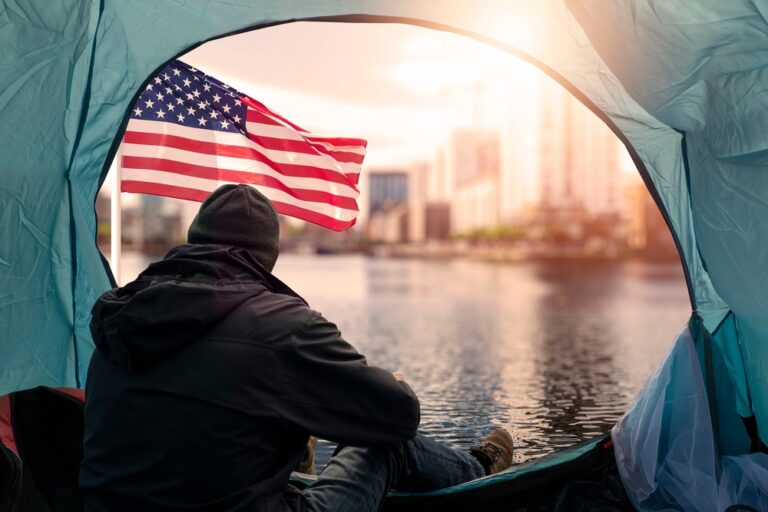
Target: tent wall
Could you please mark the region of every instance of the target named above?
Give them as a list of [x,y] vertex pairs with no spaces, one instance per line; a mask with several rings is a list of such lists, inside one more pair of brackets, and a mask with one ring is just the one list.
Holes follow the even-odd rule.
[[687,0],[672,0],[664,2],[616,2],[609,0],[574,0],[571,5],[590,40],[613,73],[627,86],[628,93],[656,118],[685,135],[686,184],[690,197],[690,230],[694,231],[699,263],[705,266],[715,288],[735,314],[728,345],[719,347],[731,372],[722,385],[735,387],[738,411],[744,418],[755,414],[762,441],[768,440],[768,277],[765,267],[768,256],[768,188],[768,94],[768,24],[761,4],[747,0],[699,0],[695,10]]
[[[324,2],[248,0],[175,1],[125,0],[0,0],[0,223],[3,227],[0,251],[0,394],[39,385],[82,385],[92,348],[88,327],[91,304],[111,282],[96,246],[95,198],[131,103],[145,82],[166,61],[213,37],[285,22],[317,18],[340,21],[403,22],[465,33],[536,62],[602,116],[628,143],[638,165],[675,234],[684,261],[693,304],[703,324],[695,343],[714,332],[709,352],[699,355],[702,368],[717,368],[713,395],[729,407],[716,412],[716,425],[731,425],[735,415],[754,413],[762,440],[768,439],[768,276],[764,269],[768,228],[768,177],[762,170],[768,151],[766,72],[768,32],[761,8],[747,0],[697,0],[696,9],[686,0],[664,2],[599,0],[494,0],[329,0]],[[743,434],[734,427],[720,442],[737,452],[745,447]],[[626,427],[639,418],[636,414],[623,421]]]
[[[605,115],[630,142],[648,178],[652,179],[683,252],[697,309],[713,330],[728,310],[713,288],[699,256],[692,224],[680,134],[649,115],[632,98],[608,69],[562,2],[460,1],[356,1],[315,3],[231,1],[157,3],[150,0],[123,2],[114,0],[62,2],[58,9],[49,9],[44,1],[15,4],[4,0],[4,13],[10,22],[0,34],[3,51],[4,74],[0,78],[5,93],[0,98],[3,115],[14,121],[0,124],[0,134],[16,142],[3,174],[9,203],[23,196],[14,187],[39,185],[28,204],[18,206],[17,218],[34,220],[13,224],[3,249],[9,265],[0,266],[0,283],[11,289],[14,279],[24,284],[23,297],[1,301],[0,331],[2,347],[16,372],[5,370],[0,377],[0,393],[37,384],[81,385],[92,348],[88,330],[90,306],[110,282],[94,243],[96,223],[92,205],[127,108],[147,78],[164,62],[203,41],[229,33],[297,19],[337,16],[377,16],[367,21],[399,20],[471,33],[558,71],[560,79]],[[26,225],[42,226],[37,236]],[[49,108],[52,104],[68,106],[62,110]],[[42,264],[46,269],[25,267]]]
[[229,33],[297,19],[336,16],[377,16],[369,21],[401,20],[471,33],[548,65],[611,119],[631,142],[655,182],[688,263],[697,306],[713,328],[727,309],[712,288],[699,260],[691,224],[679,134],[644,112],[602,62],[562,2],[511,2],[504,0],[473,2],[435,0],[409,1],[261,2],[245,0],[204,2],[96,1],[71,0],[58,3],[54,10],[43,0],[20,3],[3,0],[3,16],[9,21],[0,32],[2,66],[0,108],[5,121],[0,126],[8,157],[3,159],[4,203],[13,204],[26,196],[28,203],[16,206],[0,255],[7,263],[0,266],[0,290],[19,289],[19,296],[6,294],[0,301],[0,349],[11,362],[0,375],[0,393],[39,384],[81,385],[92,348],[88,330],[89,308],[101,291],[109,287],[108,276],[94,243],[96,226],[93,203],[113,145],[130,103],[146,79],[164,62],[203,41]]

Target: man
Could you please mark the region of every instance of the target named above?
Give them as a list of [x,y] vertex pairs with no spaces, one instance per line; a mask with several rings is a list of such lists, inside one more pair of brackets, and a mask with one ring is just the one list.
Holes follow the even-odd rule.
[[[271,274],[278,255],[279,220],[271,203],[253,187],[228,185],[219,188],[203,203],[188,232],[188,244],[173,248],[162,261],[150,265],[133,283],[104,293],[93,308],[91,327],[96,347],[88,372],[84,451],[80,483],[89,512],[249,511],[304,510],[313,511],[378,510],[388,489],[426,491],[453,485],[504,469],[511,463],[512,441],[507,431],[497,430],[471,454],[457,452],[416,433],[420,417],[418,398],[401,376],[373,367],[343,339],[336,326],[308,307],[305,301]],[[310,434],[339,443],[341,448],[315,483],[303,491],[287,486],[290,474],[302,460]]]

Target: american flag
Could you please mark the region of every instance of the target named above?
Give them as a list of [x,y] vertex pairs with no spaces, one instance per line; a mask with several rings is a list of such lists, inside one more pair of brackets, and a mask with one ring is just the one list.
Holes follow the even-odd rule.
[[312,222],[337,231],[342,231],[354,225],[358,212],[358,178],[368,142],[363,139],[315,136],[272,111],[264,105],[181,61],[173,60],[150,81],[134,105],[121,146],[121,191],[166,196],[201,202],[219,186],[229,183],[244,183],[254,186],[270,199],[279,213]]

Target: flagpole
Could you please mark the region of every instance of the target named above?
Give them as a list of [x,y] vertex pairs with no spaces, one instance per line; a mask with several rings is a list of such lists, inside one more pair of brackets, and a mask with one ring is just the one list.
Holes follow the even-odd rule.
[[111,190],[111,199],[110,254],[110,261],[114,278],[118,286],[121,284],[121,244],[122,240],[121,233],[121,207],[120,178],[120,166],[118,163],[121,151],[118,151],[110,166],[110,173],[112,177]]

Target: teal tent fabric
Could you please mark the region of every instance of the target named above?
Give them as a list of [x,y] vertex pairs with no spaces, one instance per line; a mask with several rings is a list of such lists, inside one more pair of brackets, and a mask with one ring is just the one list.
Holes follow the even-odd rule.
[[[750,507],[754,510],[768,510],[768,455],[760,453],[721,456],[715,435],[705,377],[700,367],[698,349],[702,344],[698,337],[702,326],[695,319],[679,336],[664,363],[654,374],[634,405],[614,428],[612,433],[618,467],[626,490],[633,504],[639,511],[678,510],[693,512],[723,511],[736,504]],[[751,510],[746,507],[735,510]]]
[[[533,2],[518,0],[331,0],[323,2],[248,0],[223,0],[158,2],[154,0],[0,0],[0,311],[0,394],[37,385],[82,385],[92,348],[88,327],[90,308],[97,296],[111,285],[109,275],[95,244],[96,225],[94,202],[130,103],[145,81],[166,61],[211,38],[258,27],[304,19],[357,22],[404,22],[470,35],[536,64],[594,110],[625,142],[678,241],[698,324],[692,335],[706,386],[717,448],[711,457],[742,454],[757,441],[745,430],[741,418],[752,418],[763,442],[768,441],[768,276],[764,268],[768,249],[768,125],[768,28],[765,5],[754,0],[671,0],[544,0]],[[726,465],[715,462],[716,474]],[[687,373],[673,379],[694,378]]]
[[[765,270],[768,228],[768,178],[765,171],[768,142],[768,98],[763,91],[768,83],[768,25],[758,2],[742,1],[719,2],[708,0],[697,1],[697,9],[690,9],[692,3],[678,0],[660,3],[632,2],[631,17],[622,3],[596,0],[579,2],[574,11],[603,59],[636,100],[655,117],[685,135],[686,176],[691,208],[691,227],[696,234],[697,249],[714,287],[734,313],[731,342],[721,348],[731,371],[721,375],[735,386],[738,413],[744,416],[756,415],[763,440],[768,439],[768,293],[768,274]],[[588,17],[598,9],[603,13],[598,19]]]

